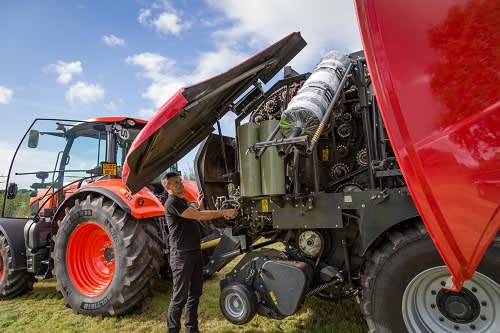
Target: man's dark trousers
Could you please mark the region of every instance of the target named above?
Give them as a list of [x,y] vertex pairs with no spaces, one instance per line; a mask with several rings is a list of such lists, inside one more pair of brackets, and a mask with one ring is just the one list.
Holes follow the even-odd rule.
[[201,251],[197,250],[183,253],[173,250],[170,255],[170,264],[173,276],[173,296],[170,303],[168,311],[168,333],[178,333],[181,327],[180,323],[182,310],[185,306],[185,326],[188,333],[198,332],[198,319],[197,310],[200,297],[202,293],[203,278],[202,273],[202,264]]

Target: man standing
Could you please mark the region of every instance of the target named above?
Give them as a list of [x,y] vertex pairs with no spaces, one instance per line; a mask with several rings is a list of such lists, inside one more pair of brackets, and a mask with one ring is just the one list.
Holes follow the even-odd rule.
[[235,218],[237,214],[237,209],[211,210],[199,210],[191,207],[183,196],[184,188],[180,176],[175,172],[165,174],[162,180],[162,185],[169,194],[165,206],[165,211],[169,233],[170,259],[170,265],[173,276],[173,295],[169,306],[167,322],[168,333],[179,333],[181,326],[180,321],[183,308],[185,307],[185,325],[187,333],[199,333],[197,308],[202,291],[203,278],[202,273],[202,261],[200,245],[201,241],[200,234],[196,220],[205,221],[221,218]]

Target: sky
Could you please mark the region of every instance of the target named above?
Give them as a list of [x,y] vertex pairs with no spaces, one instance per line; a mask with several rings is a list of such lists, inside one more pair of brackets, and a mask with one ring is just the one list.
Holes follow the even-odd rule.
[[[34,118],[88,119],[100,116],[122,115],[147,119],[180,87],[196,83],[226,70],[293,31],[300,31],[308,46],[289,63],[299,73],[312,71],[321,56],[331,50],[337,50],[347,53],[360,50],[362,46],[352,0],[264,0],[147,1],[143,0],[101,1],[80,0],[68,1],[34,1],[8,1],[0,3],[0,114],[4,120],[0,124],[0,176],[7,174],[10,161],[19,142]],[[221,121],[224,134],[235,135],[230,115]],[[193,151],[178,163],[183,170],[192,166]]]

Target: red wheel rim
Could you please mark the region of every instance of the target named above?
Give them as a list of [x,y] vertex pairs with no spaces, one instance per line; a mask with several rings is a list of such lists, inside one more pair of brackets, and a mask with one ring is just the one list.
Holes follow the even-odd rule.
[[0,281],[3,277],[4,273],[4,266],[3,257],[1,253],[0,254]]
[[114,249],[111,238],[103,227],[91,221],[87,221],[78,225],[72,233],[67,246],[66,263],[69,277],[80,293],[87,296],[100,296],[107,288],[112,280],[115,268]]

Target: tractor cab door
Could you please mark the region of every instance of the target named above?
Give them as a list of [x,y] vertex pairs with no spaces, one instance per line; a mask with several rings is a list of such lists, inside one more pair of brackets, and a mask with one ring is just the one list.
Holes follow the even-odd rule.
[[2,207],[2,217],[17,218],[28,218],[42,207],[49,208],[57,206],[57,200],[54,194],[61,189],[64,183],[63,174],[61,174],[61,167],[65,168],[68,161],[67,152],[68,143],[65,132],[58,128],[58,121],[41,119],[37,119],[31,125],[14,153],[6,183],[6,189],[16,185],[17,193],[11,193],[3,198]]

